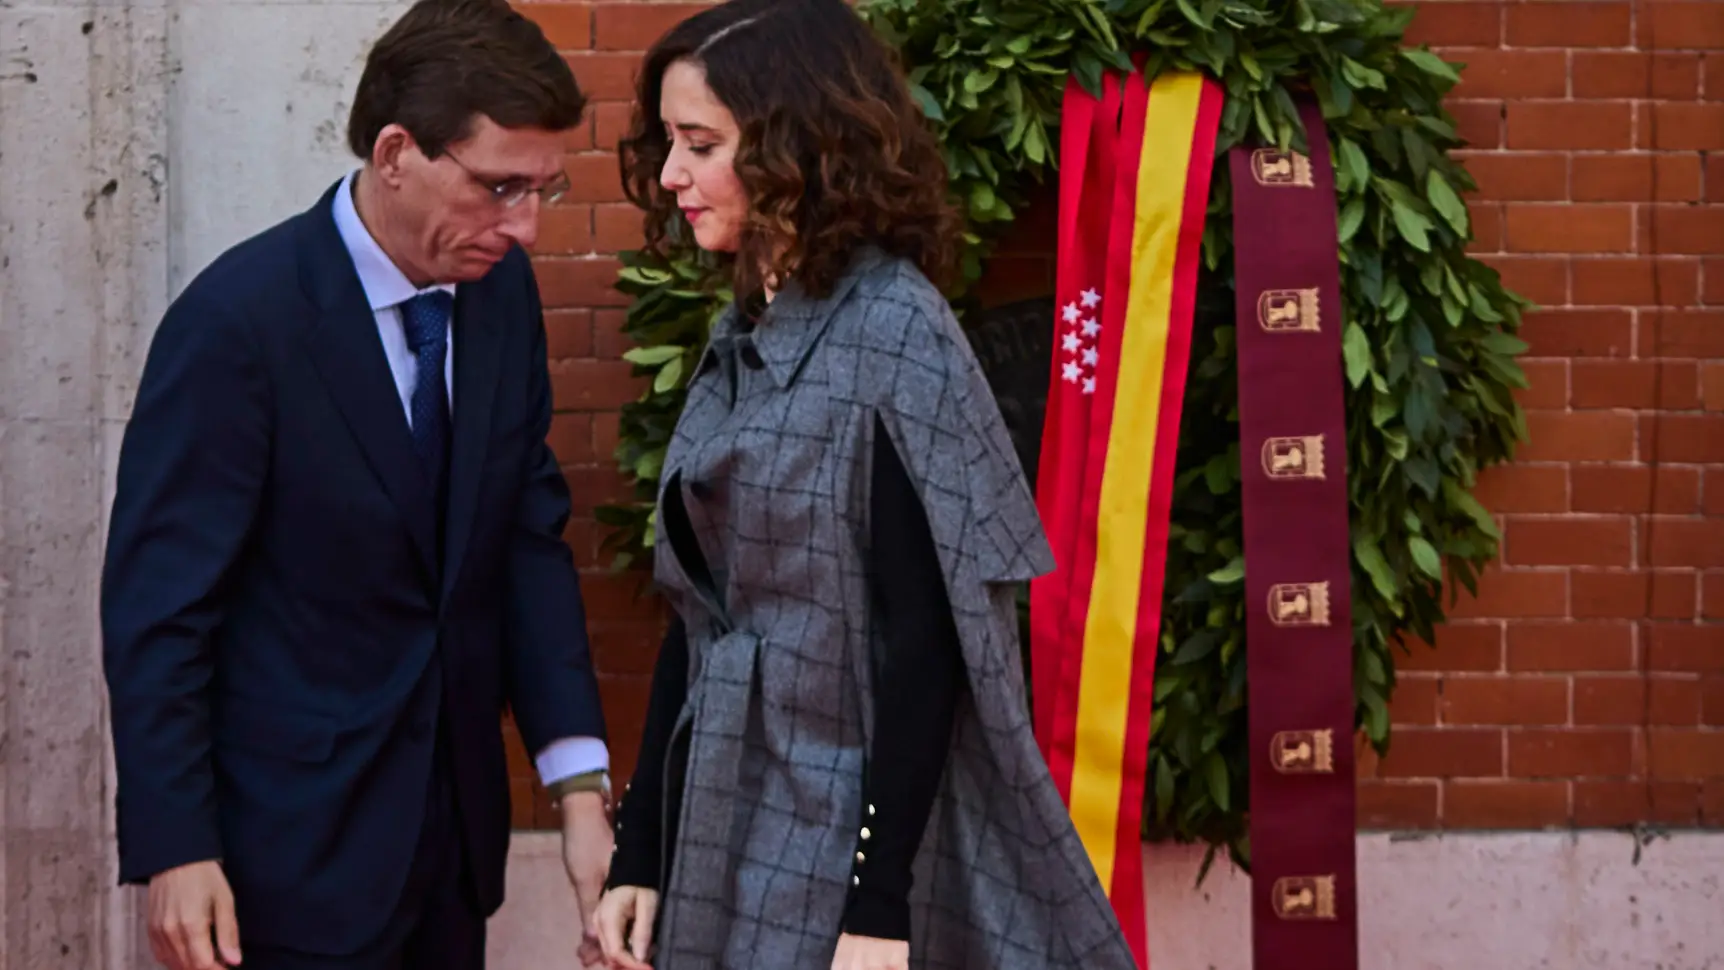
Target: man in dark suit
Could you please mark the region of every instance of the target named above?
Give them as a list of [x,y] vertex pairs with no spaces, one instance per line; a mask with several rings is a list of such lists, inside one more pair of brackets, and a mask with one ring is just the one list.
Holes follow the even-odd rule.
[[557,460],[545,443],[552,408],[541,307],[528,256],[541,208],[565,191],[564,134],[581,123],[585,102],[569,69],[538,29],[499,0],[422,0],[375,45],[355,96],[348,141],[364,164],[304,212],[226,251],[173,302],[154,337],[122,449],[102,589],[102,617],[117,769],[120,880],[149,885],[149,927],[156,958],[176,970],[240,964],[260,970],[470,970],[484,966],[485,920],[501,904],[511,808],[500,716],[509,709],[563,813],[565,858],[586,925],[612,851],[605,735],[575,569],[561,534],[571,508]]

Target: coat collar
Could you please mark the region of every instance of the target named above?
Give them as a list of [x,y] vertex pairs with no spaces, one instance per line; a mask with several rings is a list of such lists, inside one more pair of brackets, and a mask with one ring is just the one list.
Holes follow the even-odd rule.
[[826,296],[817,298],[810,295],[794,280],[774,297],[753,329],[740,327],[740,312],[735,304],[726,307],[714,324],[711,341],[699,367],[701,372],[714,363],[714,356],[751,341],[777,387],[784,389],[793,383],[833,316],[846,300],[860,279],[890,258],[874,246],[863,246],[853,257],[847,270]]

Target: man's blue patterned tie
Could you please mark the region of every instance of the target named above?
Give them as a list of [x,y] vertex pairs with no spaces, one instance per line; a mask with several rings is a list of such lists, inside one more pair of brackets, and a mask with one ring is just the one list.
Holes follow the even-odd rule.
[[445,373],[445,362],[448,344],[448,323],[454,298],[446,292],[435,290],[416,295],[400,305],[408,348],[416,357],[416,377],[410,405],[412,436],[434,493],[440,531],[446,489],[450,427],[450,413]]

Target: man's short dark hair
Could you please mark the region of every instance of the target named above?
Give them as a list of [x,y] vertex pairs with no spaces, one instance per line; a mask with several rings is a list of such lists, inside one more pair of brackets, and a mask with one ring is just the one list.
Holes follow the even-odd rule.
[[475,115],[484,115],[502,127],[564,131],[581,123],[586,101],[569,67],[536,24],[511,8],[505,0],[421,0],[406,12],[372,48],[358,86],[348,125],[349,147],[361,159],[369,159],[380,132],[392,122],[405,127],[426,155],[433,158],[468,135]]

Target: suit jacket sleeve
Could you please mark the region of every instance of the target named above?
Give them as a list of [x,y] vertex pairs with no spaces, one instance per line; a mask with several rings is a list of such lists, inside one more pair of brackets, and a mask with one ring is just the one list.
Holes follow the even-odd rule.
[[533,334],[524,376],[529,383],[528,405],[532,412],[530,456],[526,464],[508,557],[506,636],[507,689],[515,719],[529,751],[538,751],[556,739],[578,736],[604,739],[605,729],[596,680],[591,665],[584,608],[577,572],[563,534],[570,515],[570,494],[556,456],[546,442],[553,413],[542,310],[530,264],[521,257]]
[[117,773],[117,824],[121,882],[140,882],[165,869],[221,856],[210,756],[210,684],[213,670],[212,633],[224,614],[224,587],[248,537],[266,478],[270,451],[271,397],[260,351],[242,319],[214,307],[193,292],[171,305],[152,342],[121,451],[101,586],[104,670],[109,691]]

